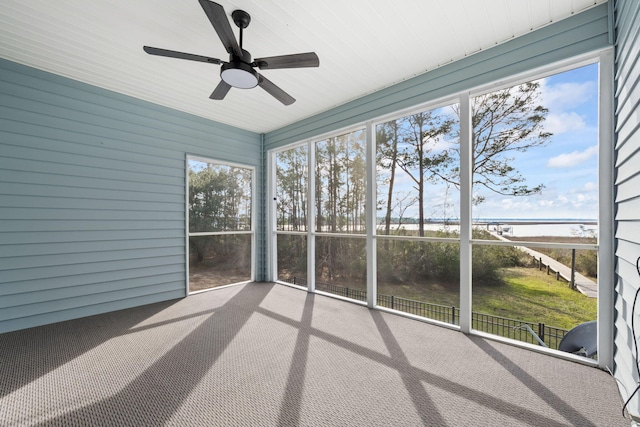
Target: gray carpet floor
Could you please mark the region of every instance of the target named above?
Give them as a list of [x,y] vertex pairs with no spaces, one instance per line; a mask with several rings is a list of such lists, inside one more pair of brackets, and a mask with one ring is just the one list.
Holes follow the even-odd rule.
[[248,284],[197,294],[181,300],[162,303],[0,335],[0,425],[141,426],[421,426],[629,426],[620,411],[622,406],[614,379],[601,370],[574,363],[341,301],[274,284]]

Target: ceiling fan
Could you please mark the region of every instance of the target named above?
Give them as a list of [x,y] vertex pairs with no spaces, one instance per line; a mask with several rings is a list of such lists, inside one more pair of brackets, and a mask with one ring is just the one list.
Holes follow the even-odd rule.
[[208,0],[199,0],[199,2],[218,35],[229,56],[228,62],[215,58],[163,49],[146,46],[142,47],[148,54],[222,65],[220,74],[222,79],[209,98],[221,101],[232,87],[247,89],[259,86],[285,105],[291,105],[295,99],[255,70],[292,68],[319,67],[319,58],[314,52],[258,58],[252,61],[251,54],[242,48],[243,40],[243,30],[248,27],[251,17],[247,12],[240,10],[232,11],[232,18],[234,22],[240,29],[239,35],[240,43],[238,44],[228,20],[223,6]]

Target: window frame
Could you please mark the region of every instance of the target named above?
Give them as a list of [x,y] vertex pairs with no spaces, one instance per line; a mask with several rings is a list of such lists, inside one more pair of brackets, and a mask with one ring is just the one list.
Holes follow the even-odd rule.
[[[269,209],[268,233],[270,244],[268,250],[271,261],[268,265],[267,276],[280,284],[292,285],[277,279],[277,261],[275,241],[278,234],[307,235],[308,285],[305,289],[309,292],[315,292],[313,261],[315,257],[313,251],[316,233],[312,226],[314,222],[315,142],[365,127],[365,147],[367,168],[366,235],[347,235],[347,237],[367,238],[367,306],[457,330],[467,334],[477,335],[586,364],[603,368],[612,366],[613,361],[614,243],[614,200],[612,192],[614,164],[613,141],[613,78],[614,68],[612,48],[607,48],[553,63],[486,84],[448,95],[425,103],[400,110],[343,128],[267,151],[268,161],[267,168]],[[489,243],[483,240],[472,239],[472,191],[470,171],[471,151],[471,97],[495,91],[529,81],[536,80],[594,63],[598,63],[598,184],[599,190],[598,245],[578,245],[598,250],[598,362],[593,360],[473,330],[471,326],[472,296],[472,281],[471,258],[473,245],[503,245],[507,243]],[[460,326],[445,323],[391,310],[377,305],[376,260],[377,237],[395,239],[399,237],[376,235],[376,205],[376,143],[375,138],[377,125],[428,109],[433,109],[459,102],[461,112],[460,123],[461,170],[460,207],[460,235],[458,239],[446,239],[460,244]],[[275,170],[275,153],[303,145],[308,145],[308,217],[310,221],[307,232],[277,232],[274,224]],[[425,237],[409,237],[402,240],[439,241],[444,239]]]
[[[186,294],[191,295],[212,290],[251,282],[255,281],[256,273],[256,216],[257,212],[256,208],[257,204],[256,196],[257,192],[256,185],[256,167],[249,165],[225,161],[203,156],[186,153],[185,158],[185,272]],[[225,231],[203,232],[190,232],[189,223],[189,161],[196,161],[218,165],[245,169],[251,171],[251,213],[250,230]],[[189,274],[189,261],[190,257],[189,242],[190,237],[209,236],[219,236],[221,235],[250,235],[251,245],[250,252],[251,256],[250,279],[245,281],[196,291],[190,291]]]

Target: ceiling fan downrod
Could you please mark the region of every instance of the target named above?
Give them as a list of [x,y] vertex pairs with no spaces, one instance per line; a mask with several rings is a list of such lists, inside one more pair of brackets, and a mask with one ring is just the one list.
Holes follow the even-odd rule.
[[250,15],[246,12],[242,10],[236,10],[232,12],[232,18],[236,26],[240,28],[239,37],[239,44],[241,49],[243,49],[243,30],[248,27],[251,21]]

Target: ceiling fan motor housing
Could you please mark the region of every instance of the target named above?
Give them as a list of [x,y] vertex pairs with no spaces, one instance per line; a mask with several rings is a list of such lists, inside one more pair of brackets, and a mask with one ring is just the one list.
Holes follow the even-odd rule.
[[241,58],[231,53],[229,62],[222,65],[221,70],[221,78],[228,84],[234,87],[244,89],[249,89],[258,85],[258,74],[251,65],[251,56],[249,52],[243,49],[242,50],[243,56]]

